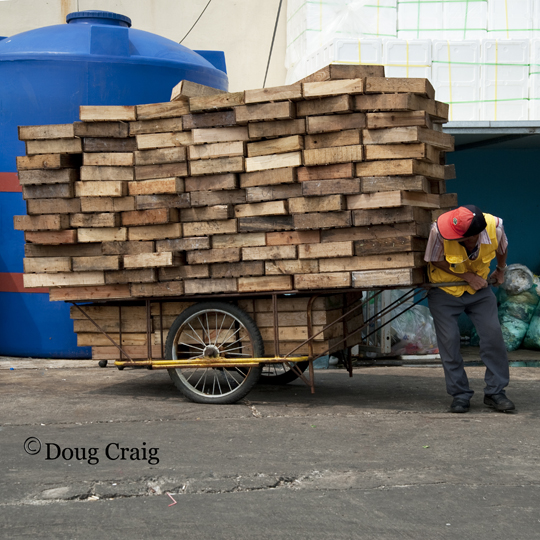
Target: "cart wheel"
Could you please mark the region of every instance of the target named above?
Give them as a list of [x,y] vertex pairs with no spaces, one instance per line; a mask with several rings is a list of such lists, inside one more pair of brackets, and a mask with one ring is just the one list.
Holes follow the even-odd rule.
[[[278,385],[285,385],[299,378],[299,375],[296,370],[292,369],[288,363],[273,363],[271,364],[267,364],[263,366],[261,375],[259,380],[259,384]],[[307,369],[309,362],[307,361],[294,363],[302,373]]]
[[[239,358],[262,358],[264,354],[263,340],[256,325],[249,315],[234,305],[222,302],[207,302],[191,306],[176,318],[169,331],[166,342],[166,358],[177,360],[198,359],[209,360],[214,357]],[[189,399],[197,403],[224,404],[234,403],[244,397],[259,380],[262,367],[258,367],[196,368],[172,368],[168,370],[171,378],[178,389]]]

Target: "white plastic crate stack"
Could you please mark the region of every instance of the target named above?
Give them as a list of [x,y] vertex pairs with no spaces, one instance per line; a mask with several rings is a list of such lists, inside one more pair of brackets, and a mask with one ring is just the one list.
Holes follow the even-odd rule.
[[[444,2],[443,7],[443,34],[441,37],[448,40],[479,40],[487,37],[488,19],[488,0],[480,0],[470,1],[468,0],[458,1],[453,0]],[[432,40],[438,37],[431,35]]]
[[525,39],[533,37],[532,35],[534,18],[533,13],[535,9],[538,10],[538,2],[533,0],[489,0],[488,5],[488,33],[490,38],[495,39]]
[[432,73],[431,80],[434,85],[437,100],[449,103],[449,121],[465,120],[470,121],[480,121],[480,90],[481,68],[480,62],[481,48],[481,43],[477,40],[458,41],[436,40],[432,44]]
[[437,36],[442,38],[443,24],[443,10],[444,2],[435,0],[398,0],[398,30],[397,35],[398,39],[403,39],[407,40],[416,39],[432,39]]
[[390,40],[384,43],[383,52],[383,61],[385,68],[385,73],[386,77],[423,78],[431,79],[431,40],[399,40]]
[[540,120],[540,39],[532,39],[530,45],[530,58],[529,81],[529,120]]

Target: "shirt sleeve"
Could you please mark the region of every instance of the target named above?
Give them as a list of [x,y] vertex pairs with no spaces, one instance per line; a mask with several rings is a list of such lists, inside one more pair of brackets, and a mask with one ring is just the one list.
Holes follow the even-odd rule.
[[435,221],[431,227],[424,258],[425,262],[436,262],[444,260],[444,241],[439,233]]
[[504,228],[503,221],[501,218],[497,218],[496,232],[498,245],[497,252],[501,255],[505,254],[507,250],[508,244],[508,240]]

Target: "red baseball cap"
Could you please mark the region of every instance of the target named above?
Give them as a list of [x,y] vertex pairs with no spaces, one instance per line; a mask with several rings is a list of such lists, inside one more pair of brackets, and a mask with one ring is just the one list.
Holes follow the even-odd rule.
[[484,216],[481,210],[477,207],[473,205],[465,205],[443,214],[437,219],[437,227],[442,237],[447,240],[456,240],[466,238],[480,233],[486,228],[487,224]]

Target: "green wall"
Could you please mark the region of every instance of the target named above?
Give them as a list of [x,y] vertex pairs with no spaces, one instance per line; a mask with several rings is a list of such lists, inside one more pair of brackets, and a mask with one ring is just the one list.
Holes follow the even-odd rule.
[[447,162],[456,165],[456,179],[447,182],[447,191],[458,193],[458,205],[474,204],[484,211],[502,218],[509,243],[508,264],[518,263],[526,266],[536,274],[540,274],[540,149],[470,149],[447,153]]

